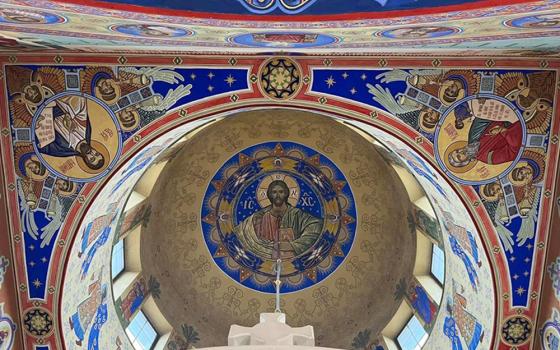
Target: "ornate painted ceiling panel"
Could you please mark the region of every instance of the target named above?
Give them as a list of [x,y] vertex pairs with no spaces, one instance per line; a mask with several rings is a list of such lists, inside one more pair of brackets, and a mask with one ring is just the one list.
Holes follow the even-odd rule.
[[[1,204],[7,208],[8,220],[0,220],[0,249],[0,303],[5,304],[0,317],[0,328],[8,349],[60,349],[77,347],[131,349],[111,300],[109,257],[111,253],[111,240],[124,200],[134,181],[159,152],[203,118],[224,115],[243,109],[282,107],[315,111],[352,121],[382,140],[386,133],[396,140],[392,147],[431,193],[442,227],[453,288],[445,287],[446,296],[429,340],[436,349],[451,349],[461,343],[464,349],[532,349],[554,337],[558,322],[551,308],[558,308],[557,251],[545,261],[552,231],[551,218],[560,214],[553,196],[558,166],[560,127],[556,107],[559,61],[554,59],[446,56],[435,57],[310,57],[125,55],[39,54],[1,55],[2,75],[0,129],[3,181]],[[323,146],[336,148],[337,136],[324,134]],[[473,335],[462,321],[466,315],[477,332]],[[365,219],[357,214],[358,235]],[[538,318],[541,299],[547,305]],[[356,339],[362,339],[367,330],[356,333]],[[365,344],[375,343],[375,334]],[[540,338],[543,327],[548,338]],[[364,194],[358,200],[370,201]]]
[[[110,3],[144,6],[144,11],[155,11],[165,9],[182,10],[197,13],[227,14],[236,15],[256,14],[279,15],[341,15],[358,13],[362,15],[375,14],[381,12],[393,12],[405,10],[424,10],[428,12],[442,12],[447,10],[441,7],[453,6],[458,9],[470,9],[504,4],[499,1],[462,0],[437,0],[433,1],[423,0],[357,0],[350,2],[343,0],[212,0],[202,2],[194,0],[185,1],[175,0],[152,1],[148,0],[108,0],[104,1],[69,1],[101,7],[108,7]],[[519,3],[528,1],[515,1]]]
[[[474,48],[482,50],[554,50],[560,47],[558,32],[560,25],[560,3],[554,0],[536,2],[499,4],[488,2],[489,7],[471,7],[479,3],[462,1],[464,5],[450,8],[448,12],[417,9],[411,12],[391,12],[391,17],[361,15],[326,19],[314,14],[301,20],[298,16],[254,16],[247,19],[234,14],[230,16],[187,12],[182,17],[173,11],[147,11],[125,4],[114,5],[116,9],[42,0],[1,0],[0,23],[1,47],[5,50],[69,49],[88,51],[129,51],[150,50],[183,51],[188,50],[269,51],[285,51],[345,53],[349,50],[364,51],[390,51]],[[287,8],[289,3],[295,6],[299,2],[260,2],[254,2],[274,8]],[[308,11],[337,1],[305,2]],[[414,6],[422,7],[423,2],[414,2]],[[219,2],[201,2],[209,6]],[[387,1],[386,7],[398,2]],[[379,4],[373,0],[369,4]]]

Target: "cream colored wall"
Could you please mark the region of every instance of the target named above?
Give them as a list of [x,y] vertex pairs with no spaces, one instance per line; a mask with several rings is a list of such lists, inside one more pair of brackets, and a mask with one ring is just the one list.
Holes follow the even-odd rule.
[[[112,285],[110,267],[111,255],[117,220],[112,223],[109,237],[106,243],[99,247],[91,262],[90,270],[85,278],[81,278],[81,268],[84,257],[78,257],[81,241],[77,239],[71,249],[70,256],[65,278],[66,284],[73,288],[64,288],[61,303],[62,320],[68,320],[89,296],[88,287],[96,280],[100,278],[101,283],[109,288],[109,294],[106,301],[108,312],[107,321],[102,326],[98,341],[99,349],[116,349],[118,343],[121,350],[133,350],[126,334],[118,318],[113,301],[127,288],[128,282],[134,279],[137,274],[133,271],[140,271],[139,261],[127,262],[126,271],[119,278],[119,284]],[[142,174],[141,171],[129,177],[127,182],[121,185],[115,193],[110,193],[118,181],[123,175],[123,171],[134,159],[127,161],[105,186],[92,203],[89,210],[86,214],[79,232],[83,231],[86,225],[98,217],[105,214],[107,206],[118,198],[126,199],[133,186]],[[196,126],[200,125],[204,121],[199,121],[174,130],[145,148],[159,152],[170,144]],[[68,322],[63,322],[62,327],[65,346],[68,349],[77,349],[76,338]],[[130,252],[131,248],[139,243],[133,233],[131,241],[124,249]],[[117,208],[121,214],[125,206],[124,200]],[[86,343],[91,329],[89,328],[84,331]],[[138,201],[140,197],[133,195],[133,201]]]
[[[425,162],[436,178],[434,180],[438,182],[446,193],[446,198],[433,188],[431,182],[423,177],[419,176],[418,181],[425,190],[430,203],[437,201],[442,208],[434,208],[435,216],[439,221],[441,227],[443,227],[442,216],[442,209],[450,212],[456,224],[465,228],[473,233],[481,256],[481,267],[476,266],[479,284],[476,290],[472,287],[463,261],[453,253],[449,241],[449,233],[444,230],[443,234],[445,258],[445,282],[440,309],[434,324],[434,330],[425,345],[425,349],[449,349],[451,345],[449,338],[443,334],[443,326],[445,317],[449,316],[446,310],[446,303],[453,295],[453,284],[464,286],[463,296],[467,299],[467,311],[472,314],[484,329],[485,335],[480,345],[480,349],[489,349],[494,329],[493,324],[495,316],[494,284],[488,258],[482,248],[481,236],[472,222],[468,213],[456,193],[431,165]],[[405,144],[380,130],[356,121],[350,123],[357,124],[365,131],[380,139],[393,150],[409,148]],[[422,199],[419,195],[415,200]]]

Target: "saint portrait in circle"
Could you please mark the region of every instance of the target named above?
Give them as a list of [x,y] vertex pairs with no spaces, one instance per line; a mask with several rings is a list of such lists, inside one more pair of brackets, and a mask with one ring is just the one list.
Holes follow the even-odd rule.
[[487,183],[509,170],[519,158],[523,149],[525,134],[524,122],[516,108],[505,99],[494,96],[481,97],[473,96],[458,101],[447,110],[438,128],[436,138],[436,157],[444,170],[458,181],[462,181],[470,184],[480,184]]
[[402,27],[379,32],[375,35],[379,36],[394,39],[427,39],[436,38],[446,36],[462,32],[460,31],[462,30],[456,27],[436,26],[412,26],[408,27]]
[[340,39],[334,36],[324,34],[296,32],[266,32],[264,33],[248,33],[238,35],[228,38],[228,41],[237,44],[245,46],[256,47],[291,48],[300,48],[326,46],[327,45],[338,43]]
[[542,349],[547,350],[552,350],[560,348],[560,326],[557,321],[555,322],[549,321],[545,323],[542,329],[541,343]]
[[52,24],[63,23],[67,21],[66,18],[56,14],[47,12],[23,9],[9,8],[0,9],[0,22],[15,24],[27,25],[46,24]]
[[46,101],[38,110],[34,119],[34,143],[37,153],[50,170],[61,177],[79,181],[92,181],[108,171],[116,161],[121,146],[120,133],[111,111],[104,105],[93,97],[77,93],[64,93]]
[[510,20],[503,23],[507,26],[517,28],[545,29],[556,29],[560,28],[560,13],[549,13],[551,14],[546,14],[527,16],[522,17]]
[[108,78],[102,78],[97,80],[95,84],[94,90],[95,96],[99,98],[104,102],[109,105],[115,104],[120,99],[121,95],[121,91],[120,87],[115,80]]
[[171,38],[187,36],[192,36],[194,33],[190,30],[178,27],[174,27],[165,25],[157,24],[123,24],[119,25],[114,25],[110,27],[110,30],[124,34],[141,37],[162,38]]

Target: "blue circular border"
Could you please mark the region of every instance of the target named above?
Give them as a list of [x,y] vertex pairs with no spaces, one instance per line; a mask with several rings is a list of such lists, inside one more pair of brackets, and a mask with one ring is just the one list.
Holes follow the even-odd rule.
[[[55,95],[43,102],[43,104],[37,110],[33,118],[31,128],[31,139],[35,153],[43,165],[51,172],[61,178],[81,183],[94,182],[106,176],[112,169],[118,161],[122,151],[122,140],[120,136],[122,132],[116,116],[104,102],[94,96],[79,92],[67,91]],[[85,179],[69,177],[69,176],[62,174],[52,168],[43,158],[37,147],[35,131],[37,118],[48,104],[49,103],[61,97],[70,95],[81,96],[92,100],[100,105],[108,112],[116,127],[118,135],[118,148],[114,158],[105,170],[91,178]]]
[[[127,35],[133,37],[143,38],[162,39],[166,39],[186,37],[190,37],[195,35],[195,30],[174,26],[170,26],[165,24],[147,23],[150,25],[169,28],[178,31],[182,32],[182,34],[173,35],[169,36],[159,36],[143,35],[132,33],[129,31],[124,31],[120,29],[124,28],[137,25],[138,24],[113,24],[108,27],[108,30],[117,33]],[[146,23],[139,23],[142,24],[148,24]]]
[[333,274],[342,264],[349,254],[353,246],[355,240],[357,229],[357,212],[353,193],[345,176],[338,166],[327,157],[320,152],[299,143],[287,141],[269,141],[247,147],[239,151],[222,164],[211,179],[204,195],[201,210],[201,231],[209,253],[212,257],[212,261],[219,267],[222,272],[237,283],[247,288],[260,292],[271,294],[276,292],[273,283],[263,284],[254,283],[251,278],[242,281],[237,277],[239,274],[239,269],[233,269],[228,266],[226,262],[226,258],[214,258],[214,254],[219,245],[210,238],[212,229],[214,225],[204,222],[203,219],[213,212],[209,204],[209,200],[215,195],[219,194],[212,183],[216,181],[224,179],[225,171],[228,168],[239,163],[238,159],[240,154],[253,155],[256,151],[265,149],[273,151],[275,146],[279,144],[283,147],[286,153],[292,150],[299,150],[307,157],[315,155],[319,155],[322,164],[326,164],[333,171],[335,180],[347,182],[341,191],[348,198],[348,203],[345,212],[355,220],[345,225],[347,230],[348,236],[344,244],[339,244],[340,248],[344,252],[344,256],[332,256],[332,266],[326,271],[317,270],[317,277],[316,282],[302,276],[303,282],[296,285],[288,285],[284,282],[281,286],[281,293],[285,294],[307,289],[320,283]]
[[518,22],[524,22],[525,20],[527,23],[529,19],[538,17],[542,15],[559,15],[559,23],[560,21],[560,12],[555,12],[548,14],[540,14],[528,16],[524,16],[505,20],[501,23],[505,26],[511,28],[522,29],[545,30],[556,30],[560,29],[560,22],[557,26],[549,27],[531,27],[525,26]]
[[17,328],[17,327],[13,321],[9,316],[10,315],[3,314],[0,318],[0,322],[7,322],[7,323],[11,330],[11,337],[10,342],[11,343],[7,344],[6,349],[12,349],[13,344],[15,339],[15,335]]
[[419,26],[416,25],[412,26],[406,26],[379,31],[374,33],[374,36],[388,39],[401,40],[428,40],[455,35],[463,32],[462,28],[454,26],[441,26],[433,25],[439,27],[446,28],[451,30],[451,32],[435,36],[428,37],[424,38],[402,38],[394,36],[388,35],[391,32],[401,29],[405,29],[410,28],[410,29],[417,28],[424,28],[430,26]]
[[[524,150],[527,136],[526,133],[526,126],[525,121],[522,116],[517,107],[503,97],[491,94],[478,94],[474,95],[468,96],[452,104],[443,114],[435,129],[434,138],[434,155],[439,166],[445,174],[458,183],[466,185],[481,185],[491,183],[507,175],[515,166],[522,156],[523,150]],[[441,127],[448,116],[457,106],[463,103],[478,98],[494,99],[502,102],[514,110],[522,127],[522,143],[517,155],[508,168],[507,168],[500,174],[488,179],[480,181],[467,181],[458,177],[446,168],[445,164],[441,159],[439,153],[438,139]]]
[[0,14],[0,23],[12,24],[17,25],[53,25],[66,23],[68,22],[68,18],[62,15],[55,13],[44,11],[26,10],[21,10],[13,8],[5,8],[8,10],[14,10],[36,14],[41,15],[45,18],[46,22],[42,23],[25,23],[14,21],[7,20]]
[[541,332],[540,330],[541,338],[541,343],[542,349],[545,349],[545,343],[544,334],[548,328],[552,328],[555,329],[560,335],[560,327],[557,323],[549,321],[547,321],[543,326]]
[[[311,32],[300,32],[278,31],[271,31],[269,32],[258,32],[246,33],[228,37],[226,40],[227,42],[245,47],[270,48],[300,48],[323,47],[339,43],[343,40],[336,36]],[[319,43],[296,43],[285,46],[276,44],[272,45],[266,45],[266,43],[257,43],[251,40],[254,34],[305,34],[318,35],[317,42]]]

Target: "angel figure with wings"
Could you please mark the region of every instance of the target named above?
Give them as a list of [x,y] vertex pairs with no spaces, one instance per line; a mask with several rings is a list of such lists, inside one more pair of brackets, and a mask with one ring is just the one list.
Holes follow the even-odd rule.
[[[163,67],[144,67],[140,68],[130,67],[89,67],[81,71],[82,91],[97,97],[109,105],[117,103],[121,97],[136,91],[142,94],[143,90],[154,82],[162,82],[172,85],[178,84],[184,81],[184,77],[179,73],[169,68]],[[128,106],[117,113],[117,119],[123,131],[130,132],[143,127],[166,113],[181,99],[191,93],[192,84],[181,84],[173,89],[169,89],[166,96],[156,95],[152,98]]]
[[521,224],[515,240],[511,231],[506,227],[511,221],[505,203],[502,186],[498,181],[488,184],[482,185],[479,189],[479,193],[489,216],[492,220],[498,234],[506,251],[512,253],[515,243],[519,246],[523,246],[530,239],[534,237],[537,222],[538,212],[537,213],[542,191],[540,184],[544,176],[545,158],[543,151],[538,149],[526,149],[523,153],[521,158],[512,171],[508,175],[509,182],[513,185],[514,195],[517,203]]

